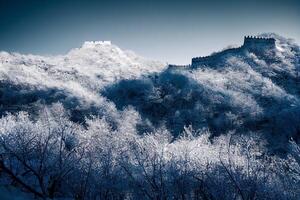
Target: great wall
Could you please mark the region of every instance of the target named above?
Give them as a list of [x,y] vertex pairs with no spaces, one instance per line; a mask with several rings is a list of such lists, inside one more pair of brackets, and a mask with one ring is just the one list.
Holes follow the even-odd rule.
[[217,59],[223,56],[230,54],[240,53],[241,51],[246,50],[252,52],[269,49],[275,48],[275,44],[276,40],[273,38],[267,38],[251,36],[245,36],[244,38],[244,42],[242,46],[235,48],[231,48],[224,50],[220,52],[214,53],[208,56],[196,57],[192,58],[192,60],[191,64],[187,65],[175,65],[171,64],[168,66],[172,68],[176,67],[180,68],[185,67],[196,67],[202,65],[210,65],[215,63]]

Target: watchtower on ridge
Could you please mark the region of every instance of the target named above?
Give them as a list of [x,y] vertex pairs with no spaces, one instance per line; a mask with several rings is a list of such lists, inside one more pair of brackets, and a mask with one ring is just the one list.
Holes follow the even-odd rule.
[[244,42],[242,46],[237,48],[232,48],[213,54],[209,56],[200,57],[196,57],[192,58],[192,62],[191,65],[192,67],[202,65],[212,65],[221,57],[228,54],[237,53],[241,52],[241,50],[245,50],[254,52],[269,49],[275,48],[275,41],[277,41],[273,38],[269,38],[250,36],[245,36],[244,38]]
[[270,48],[274,48],[275,46],[275,39],[273,38],[267,38],[257,37],[249,36],[245,36],[244,39],[244,43],[242,47],[250,50],[265,49]]

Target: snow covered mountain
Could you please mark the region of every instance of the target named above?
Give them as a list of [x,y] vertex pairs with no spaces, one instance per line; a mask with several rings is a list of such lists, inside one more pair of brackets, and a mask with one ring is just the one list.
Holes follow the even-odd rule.
[[197,58],[193,65],[181,66],[168,66],[164,63],[143,58],[132,52],[122,50],[109,42],[86,42],[79,48],[73,49],[65,55],[53,56],[24,55],[16,53],[0,52],[0,183],[1,193],[25,191],[27,198],[108,199],[296,199],[300,198],[300,46],[291,40],[274,34],[263,34],[258,37],[274,39],[263,40],[248,38],[244,45],[239,48],[230,48],[203,58]]
[[86,42],[79,48],[73,49],[65,55],[55,56],[49,56],[23,55],[16,53],[1,52],[0,57],[1,66],[0,70],[2,114],[6,111],[37,110],[44,104],[51,104],[55,102],[62,102],[66,108],[71,111],[73,120],[82,122],[87,115],[106,115],[114,121],[114,115],[131,106],[140,114],[141,120],[137,128],[139,132],[150,132],[159,127],[165,127],[176,136],[182,132],[186,126],[191,126],[196,129],[210,129],[216,136],[230,131],[245,132],[253,131],[276,135],[286,141],[291,137],[298,139],[300,130],[299,103],[300,88],[299,84],[300,66],[300,47],[291,40],[272,34],[264,34],[259,37],[276,39],[276,46],[269,48],[262,45],[257,50],[238,48],[233,51],[227,50],[214,54],[208,57],[213,63],[205,61],[197,66],[177,67],[171,67],[167,68],[165,63],[147,60],[131,52],[122,50],[109,42]]
[[76,109],[77,105],[82,109],[95,105],[100,108],[103,103],[103,97],[99,95],[99,91],[106,85],[111,84],[119,80],[124,79],[137,78],[143,75],[163,70],[166,65],[160,62],[148,60],[137,55],[130,51],[124,51],[109,42],[95,42],[86,42],[79,48],[73,49],[65,55],[51,56],[24,55],[16,53],[0,52],[0,76],[1,88],[0,95],[2,107],[1,108],[2,112],[11,111],[28,110],[27,107],[36,107],[37,103],[50,104],[54,102],[61,101],[69,108]]
[[300,53],[299,46],[287,39],[273,34],[264,34],[259,37],[276,39],[276,46],[271,48],[263,45],[256,49],[244,47],[226,50],[207,56],[198,64],[177,67],[173,65],[168,69],[158,74],[153,75],[147,78],[128,80],[123,80],[111,86],[107,87],[103,94],[115,103],[119,109],[129,106],[134,106],[142,116],[150,127],[164,125],[175,135],[181,133],[184,127],[191,125],[196,129],[208,128],[215,136],[232,130],[240,133],[261,132],[269,139],[276,135],[276,141],[287,141],[291,137],[298,139],[300,135],[300,114],[299,110],[300,96],[300,64],[299,57]]

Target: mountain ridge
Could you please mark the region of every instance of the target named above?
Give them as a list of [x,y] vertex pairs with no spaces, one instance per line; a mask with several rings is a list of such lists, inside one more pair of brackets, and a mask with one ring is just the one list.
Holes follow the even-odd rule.
[[[192,125],[195,129],[208,128],[217,135],[232,130],[263,131],[268,132],[279,116],[287,111],[298,113],[300,88],[299,84],[300,64],[299,57],[300,53],[299,46],[290,40],[275,34],[262,34],[257,37],[276,39],[276,46],[269,47],[263,50],[263,46],[256,50],[244,48],[228,53],[227,50],[212,54],[213,63],[206,64],[184,68],[172,67],[167,68],[166,64],[145,59],[132,52],[124,51],[109,42],[86,42],[79,48],[72,49],[65,55],[50,57],[1,52],[0,57],[1,68],[0,72],[2,112],[25,110],[27,104],[39,109],[41,103],[51,104],[57,102],[61,102],[70,110],[75,121],[84,121],[85,117],[92,115],[102,115],[112,119],[129,106],[136,110],[141,118],[138,128],[140,132],[148,132],[165,125],[174,135],[178,135],[184,127]],[[286,141],[291,136],[297,139],[299,135],[297,126],[293,130],[283,134],[277,133],[282,131],[279,127],[275,134],[284,135]],[[243,125],[234,124],[230,122],[234,117]],[[26,98],[20,102],[21,96]],[[300,119],[296,118],[297,124]]]

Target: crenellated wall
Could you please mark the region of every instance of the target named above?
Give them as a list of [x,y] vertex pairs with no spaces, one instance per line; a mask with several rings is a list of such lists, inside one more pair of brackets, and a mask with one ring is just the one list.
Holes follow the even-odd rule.
[[168,67],[171,68],[188,68],[192,66],[190,65],[178,65],[172,64],[168,64]]
[[194,66],[205,65],[209,65],[213,64],[218,61],[216,60],[219,58],[225,55],[232,53],[237,53],[244,49],[245,50],[252,51],[263,50],[273,48],[275,48],[275,41],[277,41],[273,38],[266,38],[251,36],[245,36],[244,38],[244,42],[242,46],[238,48],[233,48],[224,50],[224,51],[213,54],[209,56],[200,57],[196,57],[192,58],[192,67]]
[[239,52],[241,48],[240,47],[238,48],[233,48],[227,49],[223,51],[216,53],[213,54],[209,56],[197,57],[192,58],[192,66],[205,65],[205,64],[208,65],[214,64],[217,60],[218,59],[223,56],[229,54],[233,53],[237,53]]

